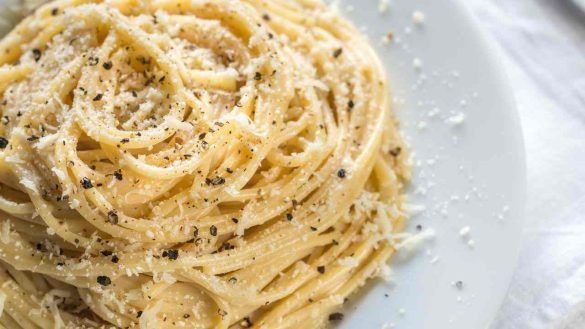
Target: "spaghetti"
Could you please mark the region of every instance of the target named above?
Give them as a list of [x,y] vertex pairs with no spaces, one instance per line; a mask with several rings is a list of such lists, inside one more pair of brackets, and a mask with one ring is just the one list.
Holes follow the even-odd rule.
[[394,250],[390,237],[403,228],[403,186],[409,175],[404,147],[391,114],[384,71],[364,37],[353,26],[316,0],[158,0],[154,1],[116,0],[101,2],[62,0],[40,7],[0,42],[0,324],[6,328],[92,328],[103,327],[178,328],[317,328],[342,317],[336,310],[365,280],[382,272]]

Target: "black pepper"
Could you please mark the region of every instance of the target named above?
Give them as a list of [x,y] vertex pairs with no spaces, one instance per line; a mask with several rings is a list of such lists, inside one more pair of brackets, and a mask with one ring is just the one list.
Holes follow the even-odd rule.
[[107,276],[98,276],[97,279],[97,283],[98,283],[103,286],[109,286],[111,283],[111,279]]
[[56,16],[58,14],[59,10],[58,8],[53,8],[51,11],[51,15],[54,16]]
[[217,227],[214,225],[213,224],[210,228],[210,234],[213,236],[217,236]]
[[93,98],[93,101],[98,101],[102,100],[103,94],[99,93]]
[[102,65],[105,70],[110,70],[113,66],[112,62],[110,61],[106,61],[108,62],[104,62],[103,65]]
[[336,312],[338,313],[333,313],[329,315],[328,319],[330,320],[328,321],[339,321],[343,320],[344,316],[342,313]]
[[162,255],[163,257],[167,257],[170,260],[175,260],[178,258],[179,254],[179,250],[175,249],[171,249],[163,252]]
[[286,218],[288,221],[292,221],[293,219],[293,215],[291,213],[287,213],[286,216]]
[[236,218],[231,218],[232,221],[236,224],[240,221]]
[[83,188],[85,189],[89,189],[93,188],[93,185],[90,179],[86,177],[83,177],[81,181],[80,181]]
[[322,274],[326,273],[325,272],[325,266],[318,266],[317,269],[318,272]]
[[402,148],[401,147],[397,147],[393,149],[389,152],[392,156],[396,157],[399,156],[402,150]]
[[123,175],[122,174],[121,169],[117,170],[113,173],[113,174],[116,179],[120,181],[123,179]]
[[118,222],[119,218],[116,210],[110,210],[108,213],[108,219],[109,223],[114,224],[114,225],[118,224]]
[[119,257],[117,255],[113,255],[111,259],[112,263],[118,263],[119,261]]
[[336,49],[333,53],[333,57],[335,58],[337,58],[343,53],[343,49],[341,48]]
[[225,183],[225,179],[223,177],[217,176],[215,178],[211,179],[206,179],[206,183],[207,185],[211,185],[215,186],[222,185]]
[[262,74],[259,72],[255,72],[255,74],[254,78],[256,81],[260,81],[262,78]]
[[340,178],[345,178],[347,173],[346,173],[345,169],[341,168],[343,169],[339,169],[337,173],[337,176]]
[[7,139],[3,137],[0,137],[0,149],[5,149],[7,147],[9,143]]
[[242,327],[247,328],[252,327],[253,323],[251,321],[249,317],[245,317],[240,324],[241,324]]
[[33,49],[32,50],[33,57],[36,63],[37,62],[40,60],[42,54],[40,50],[38,48],[35,48]]

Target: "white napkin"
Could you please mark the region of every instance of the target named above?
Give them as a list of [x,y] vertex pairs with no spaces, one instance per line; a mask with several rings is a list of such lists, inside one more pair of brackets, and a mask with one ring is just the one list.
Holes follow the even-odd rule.
[[585,304],[579,302],[585,301],[585,15],[568,0],[468,0],[470,7],[484,29],[500,45],[505,58],[506,69],[515,93],[524,131],[528,166],[528,194],[527,215],[523,237],[523,245],[518,265],[507,297],[492,327],[505,329],[540,328],[576,329],[585,327]]

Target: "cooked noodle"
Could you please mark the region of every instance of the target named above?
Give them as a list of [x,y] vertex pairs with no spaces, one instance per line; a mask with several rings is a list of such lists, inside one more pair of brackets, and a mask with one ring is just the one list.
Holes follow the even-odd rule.
[[385,74],[375,53],[357,29],[316,0],[184,0],[92,2],[69,0],[49,3],[24,20],[0,42],[0,214],[0,322],[5,328],[126,327],[157,328],[317,328],[341,317],[336,313],[346,297],[382,270],[393,253],[392,234],[403,230],[403,186],[409,174],[404,147],[391,114]]

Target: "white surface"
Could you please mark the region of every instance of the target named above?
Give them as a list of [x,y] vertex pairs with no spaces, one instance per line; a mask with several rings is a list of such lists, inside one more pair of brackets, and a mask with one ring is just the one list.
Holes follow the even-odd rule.
[[[379,46],[388,65],[403,124],[424,166],[418,168],[419,186],[432,181],[436,186],[427,189],[426,196],[420,195],[423,189],[414,194],[417,201],[426,204],[428,209],[412,221],[411,232],[418,223],[439,232],[434,242],[424,245],[417,258],[394,263],[396,284],[388,285],[380,283],[359,300],[359,312],[354,312],[343,321],[343,328],[378,328],[394,324],[396,328],[483,328],[489,322],[502,299],[514,257],[517,240],[519,209],[513,205],[521,205],[521,156],[514,152],[516,126],[505,84],[499,84],[501,77],[493,70],[492,51],[485,49],[459,8],[449,0],[390,0],[388,12],[383,15],[377,12],[378,0],[344,0],[355,5],[355,12],[348,14],[356,21],[367,24],[375,43],[388,31],[393,31],[405,43]],[[520,261],[507,298],[492,328],[547,328],[553,322],[558,329],[584,328],[585,294],[585,196],[585,57],[585,27],[582,14],[566,0],[467,0],[484,29],[498,42],[504,55],[506,71],[510,75],[522,118],[528,154],[529,191],[527,224]],[[469,201],[451,201],[452,194],[463,198],[476,185],[483,198],[472,193]],[[422,29],[411,22],[415,10],[426,14]],[[436,206],[441,200],[449,202],[447,219]],[[465,282],[462,292],[450,285],[456,279]],[[412,68],[416,58],[421,59],[422,69],[419,74]],[[471,226],[469,237],[463,238],[458,233],[466,226]],[[433,118],[427,117],[435,106],[442,110]],[[498,219],[506,204],[512,206],[502,219]],[[476,243],[473,250],[467,246],[471,238]],[[503,201],[502,194],[516,197]],[[428,77],[423,83],[416,83],[424,75]]]
[[576,5],[580,7],[581,10],[585,11],[585,0],[572,0]]
[[[412,203],[425,205],[428,209],[410,221],[410,232],[419,224],[437,231],[435,240],[424,244],[416,257],[404,260],[399,257],[393,262],[394,284],[377,283],[359,297],[353,297],[346,317],[340,327],[345,328],[429,328],[485,328],[493,319],[504,298],[515,264],[521,230],[524,181],[524,154],[517,116],[511,96],[511,89],[502,76],[502,69],[496,62],[494,49],[488,47],[465,11],[453,1],[405,0],[391,1],[387,13],[378,13],[376,0],[346,0],[339,3],[340,8],[354,7],[345,14],[360,26],[367,27],[366,32],[376,44],[388,69],[397,111],[415,156],[415,182],[411,193]],[[393,32],[397,42],[382,44],[379,40],[389,32]],[[419,11],[425,16],[423,25],[416,24],[412,14]],[[469,235],[461,237],[460,232],[466,226],[470,227]],[[452,283],[463,280],[463,288],[459,289]]]
[[526,222],[520,259],[508,295],[493,326],[494,329],[581,329],[585,328],[585,235],[585,15],[569,0],[467,0],[485,30],[500,44],[505,56],[505,66],[515,90],[526,143],[528,171],[528,192]]

